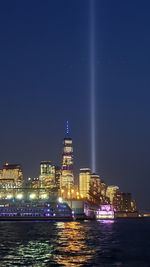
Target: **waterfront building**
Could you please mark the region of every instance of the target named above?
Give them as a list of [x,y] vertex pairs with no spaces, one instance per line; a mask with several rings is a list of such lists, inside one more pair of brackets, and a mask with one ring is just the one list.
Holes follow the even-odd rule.
[[110,204],[113,204],[113,200],[115,196],[117,193],[118,191],[119,193],[119,187],[114,185],[110,185],[108,186],[107,187],[106,192],[106,196],[109,198],[110,202]]
[[132,200],[131,193],[121,193],[122,195],[122,210],[125,211],[131,211],[132,210],[131,207],[131,202]]
[[56,187],[55,182],[55,167],[56,166],[52,165],[51,161],[42,161],[40,164],[40,177],[39,175],[40,188],[47,189],[54,189],[52,188]]
[[84,198],[89,198],[90,183],[91,179],[91,170],[88,168],[82,168],[81,170],[80,168],[79,181],[79,192],[81,197]]
[[134,199],[131,201],[131,210],[133,211],[137,211],[137,207],[136,202]]
[[92,174],[91,175],[90,184],[89,197],[91,201],[96,203],[100,203],[101,197],[101,180],[99,176],[100,175],[98,175],[94,173]]
[[121,211],[122,209],[122,193],[121,192],[117,192],[113,198],[113,206],[116,212],[117,211]]
[[101,194],[104,199],[106,197],[106,193],[107,187],[106,183],[102,180],[101,183]]
[[21,165],[17,164],[11,164],[7,163],[5,164],[4,164],[0,172],[0,188],[3,189],[7,190],[14,189],[18,189],[23,187],[23,173]]
[[31,187],[29,184],[29,188],[32,187],[30,188],[36,189],[40,188],[40,184],[39,177],[34,177],[36,178],[31,179]]
[[93,185],[94,191],[100,194],[101,192],[101,181],[100,176],[94,173],[92,173],[91,176],[91,184]]
[[61,171],[61,167],[57,166],[55,166],[55,184],[58,191],[60,190],[60,183]]
[[74,185],[74,181],[73,166],[73,148],[72,139],[70,136],[69,132],[68,121],[67,124],[66,135],[63,142],[63,146],[62,163],[61,171],[60,184],[60,189],[67,193],[66,197],[70,198],[71,191]]
[[136,206],[134,202],[133,203],[131,193],[117,192],[113,200],[113,205],[116,211],[132,211],[136,210]]

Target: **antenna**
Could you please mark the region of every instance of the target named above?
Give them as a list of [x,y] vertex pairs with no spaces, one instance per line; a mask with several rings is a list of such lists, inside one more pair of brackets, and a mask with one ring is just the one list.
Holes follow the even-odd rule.
[[67,119],[66,126],[66,135],[69,135],[69,123]]

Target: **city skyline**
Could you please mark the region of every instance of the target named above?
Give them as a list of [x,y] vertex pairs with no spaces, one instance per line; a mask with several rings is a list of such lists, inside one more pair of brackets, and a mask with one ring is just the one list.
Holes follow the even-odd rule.
[[[35,178],[31,177],[26,179],[23,174],[22,165],[16,164],[5,163],[0,170],[0,200],[3,207],[2,212],[4,216],[16,216],[16,206],[25,204],[28,209],[27,216],[32,216],[31,211],[27,204],[38,206],[39,205],[52,205],[58,203],[66,203],[72,210],[72,216],[86,218],[97,218],[101,219],[108,218],[112,219],[121,217],[122,218],[132,217],[136,218],[146,216],[146,214],[139,211],[136,200],[133,198],[131,193],[122,191],[117,185],[108,185],[99,174],[93,173],[93,170],[89,168],[80,168],[80,172],[78,176],[75,177],[74,169],[73,150],[73,141],[69,132],[69,125],[67,120],[65,135],[63,143],[62,158],[61,166],[57,166],[50,161],[45,160],[40,162],[40,174]],[[49,214],[49,207],[46,214],[42,216],[54,216],[57,214],[52,211]],[[8,206],[13,207],[14,211],[13,215],[11,212],[4,208]],[[41,214],[38,209],[34,213],[38,212],[37,216],[41,216]],[[22,207],[25,213],[27,210]],[[50,201],[50,204],[46,203]]]
[[66,125],[65,133],[63,141],[62,158],[60,166],[58,166],[51,161],[43,160],[40,163],[39,173],[37,177],[25,177],[23,173],[22,166],[19,164],[5,163],[0,170],[0,199],[3,201],[15,201],[20,199],[20,201],[32,200],[39,201],[49,199],[57,201],[59,198],[62,201],[86,201],[95,205],[104,205],[104,207],[110,204],[113,210],[121,214],[128,212],[132,214],[127,216],[137,216],[137,212],[139,209],[136,200],[132,199],[132,194],[123,190],[116,185],[110,185],[97,173],[93,172],[93,170],[84,166],[84,168],[80,168],[78,174],[75,174],[74,166],[73,141],[70,132],[69,123],[67,120]]
[[[30,2],[10,1],[0,3],[0,22],[2,26],[0,30],[1,41],[0,46],[1,60],[0,64],[1,74],[0,80],[1,96],[0,115],[1,123],[0,146],[1,150],[0,157],[0,163],[7,162],[19,162],[23,165],[26,177],[38,175],[40,160],[49,159],[59,165],[61,161],[62,142],[66,119],[70,121],[71,133],[74,143],[74,155],[75,169],[78,170],[83,167],[91,167],[91,158],[90,137],[91,133],[90,114],[90,39],[90,22],[89,1],[63,1],[57,0],[49,2],[32,1]],[[149,135],[150,131],[149,120],[150,113],[149,100],[149,86],[150,82],[149,73],[150,41],[149,32],[150,20],[148,12],[150,5],[147,1],[143,6],[140,1],[136,1],[136,13],[135,5],[132,1],[109,3],[109,1],[102,2],[95,0],[95,13],[96,101],[96,157],[97,173],[104,177],[108,184],[115,184],[127,192],[132,192],[139,205],[143,208],[149,208],[150,199],[149,194],[150,178],[149,155],[150,142]]]
[[14,0],[0,1],[0,143],[0,266],[38,266],[42,267],[53,266],[76,267],[87,266],[91,267],[102,266],[128,266],[145,267],[149,265],[150,259],[149,247],[150,243],[150,196],[149,192],[150,182],[150,106],[149,102],[150,96],[150,1],[132,0],[120,1],[102,0]]

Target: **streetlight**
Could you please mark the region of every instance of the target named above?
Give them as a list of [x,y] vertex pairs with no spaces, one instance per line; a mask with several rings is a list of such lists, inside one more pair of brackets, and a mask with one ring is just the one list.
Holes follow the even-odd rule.
[[63,201],[63,200],[60,196],[58,199],[59,204],[60,203],[64,202]]
[[20,193],[18,194],[17,194],[16,198],[19,200],[23,199],[23,195],[24,194]]
[[29,196],[29,197],[31,200],[36,198],[36,194],[35,193],[31,193]]
[[8,194],[6,198],[7,199],[12,199],[14,197],[10,194]]
[[[47,199],[48,197],[49,196],[45,193],[43,194],[41,194],[41,199]],[[31,198],[32,198],[32,197],[31,196]]]

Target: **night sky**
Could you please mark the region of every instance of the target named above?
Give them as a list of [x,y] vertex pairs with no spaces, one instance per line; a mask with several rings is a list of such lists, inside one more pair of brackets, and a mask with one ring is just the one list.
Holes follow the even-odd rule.
[[[7,1],[0,1],[0,119],[1,123],[0,132],[0,162],[21,163],[26,177],[36,177],[39,173],[39,165],[41,160],[51,160],[58,165],[61,161],[62,145],[65,128],[65,121],[69,120],[74,146],[75,171],[78,175],[79,167],[91,167],[90,148],[90,13],[88,0],[27,0]],[[150,208],[150,196],[149,192],[150,184],[150,108],[149,100],[150,96],[150,18],[149,14],[150,6],[150,1],[129,0],[123,1],[118,0],[108,1],[95,0],[95,31],[96,103],[97,171],[108,184],[118,184],[122,191],[132,192],[141,208]]]

